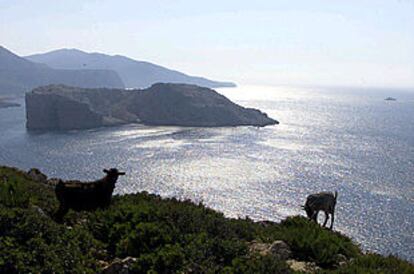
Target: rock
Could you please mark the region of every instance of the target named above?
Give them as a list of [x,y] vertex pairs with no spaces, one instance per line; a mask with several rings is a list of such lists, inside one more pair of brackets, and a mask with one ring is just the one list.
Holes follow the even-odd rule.
[[32,179],[33,181],[45,183],[47,180],[47,176],[40,171],[40,170],[36,168],[31,168],[27,173],[27,174],[31,180]]
[[336,257],[336,263],[335,265],[339,267],[344,265],[344,264],[348,263],[348,259],[345,255],[341,254],[337,254]]
[[261,243],[254,241],[250,243],[250,245],[249,249],[250,253],[257,253],[261,255],[262,256],[272,255],[276,257],[281,260],[285,260],[291,257],[292,253],[289,246],[283,241],[277,240],[279,241],[275,241],[272,243]]
[[48,218],[48,216],[43,210],[43,209],[38,206],[34,205],[32,205],[32,208],[43,217]]
[[268,255],[269,253],[270,244],[266,243],[260,243],[256,241],[252,241],[250,244],[249,248],[249,252],[252,253],[257,253],[263,256]]
[[99,260],[98,259],[97,264],[101,269],[103,269],[107,268],[110,264],[109,262],[103,260]]
[[77,88],[60,85],[52,85],[38,88],[26,93],[26,112],[27,120],[26,127],[30,129],[59,130],[84,129],[130,123],[140,123],[148,125],[163,125],[208,127],[249,125],[264,126],[279,123],[258,110],[239,106],[214,90],[193,85],[181,84],[155,84],[149,88],[141,90],[98,89],[87,89]]
[[278,256],[281,260],[285,260],[291,257],[292,256],[292,252],[289,246],[283,241],[281,241],[279,240],[272,243],[270,247],[270,252],[274,255]]
[[319,267],[313,262],[298,261],[291,259],[292,260],[287,260],[286,262],[292,270],[296,272],[311,273],[315,273],[320,270],[322,269]]
[[102,269],[102,274],[127,274],[132,273],[131,271],[132,265],[138,260],[135,258],[131,257],[127,257],[123,259],[116,258],[112,263],[111,263]]

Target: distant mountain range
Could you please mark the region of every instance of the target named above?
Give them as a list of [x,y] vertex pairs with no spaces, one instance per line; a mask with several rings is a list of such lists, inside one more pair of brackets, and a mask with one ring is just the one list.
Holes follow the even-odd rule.
[[100,87],[121,88],[125,87],[120,77],[116,72],[109,70],[86,69],[82,70],[54,69],[46,65],[33,62],[18,56],[5,48],[0,46],[0,95],[23,95],[23,93],[39,86],[55,83],[59,83],[64,84],[82,87],[96,88]]
[[25,58],[31,61],[45,64],[56,69],[62,69],[81,70],[86,69],[113,70],[118,74],[127,88],[145,88],[150,86],[155,83],[161,82],[166,83],[180,83],[193,84],[210,88],[225,87],[231,87],[236,85],[234,83],[213,81],[205,78],[192,76],[154,64],[147,62],[135,60],[124,56],[116,55],[112,56],[99,53],[88,53],[75,49],[61,49],[46,53],[27,56]]
[[64,49],[23,57],[18,56],[4,47],[0,46],[0,96],[5,95],[23,95],[23,93],[39,86],[54,84],[62,84],[86,88],[142,88],[151,86],[152,84],[161,82],[168,83],[184,83],[213,88],[222,87],[231,87],[236,85],[229,82],[219,82],[200,77],[189,76],[189,75],[147,62],[138,61],[122,56],[117,55],[113,56],[97,53],[88,53],[74,49]]

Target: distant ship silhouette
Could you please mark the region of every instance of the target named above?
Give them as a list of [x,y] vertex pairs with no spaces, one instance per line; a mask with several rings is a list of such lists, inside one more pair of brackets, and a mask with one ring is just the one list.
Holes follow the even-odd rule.
[[390,101],[396,101],[397,99],[392,97],[388,97],[383,100]]

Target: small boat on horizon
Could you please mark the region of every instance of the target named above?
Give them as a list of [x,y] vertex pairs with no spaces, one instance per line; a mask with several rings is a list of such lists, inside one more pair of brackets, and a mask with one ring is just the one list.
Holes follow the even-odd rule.
[[398,99],[391,97],[387,97],[383,100],[390,101],[395,101]]

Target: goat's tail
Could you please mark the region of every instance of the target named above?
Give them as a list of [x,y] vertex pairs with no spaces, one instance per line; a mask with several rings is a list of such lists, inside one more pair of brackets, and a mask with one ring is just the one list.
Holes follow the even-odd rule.
[[338,196],[338,192],[336,190],[335,192],[335,195],[334,196],[336,202]]

